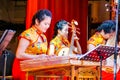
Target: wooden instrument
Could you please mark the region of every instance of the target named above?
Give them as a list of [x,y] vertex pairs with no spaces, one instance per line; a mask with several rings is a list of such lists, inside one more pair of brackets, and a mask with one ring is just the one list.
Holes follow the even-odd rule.
[[[54,78],[59,77],[59,80],[64,80],[61,78],[64,78],[64,76],[67,76],[71,79],[69,80],[74,80],[75,77],[78,77],[79,79],[79,75],[83,74],[82,73],[86,74],[88,73],[95,77],[99,77],[100,76],[96,76],[99,75],[99,71],[97,71],[97,68],[99,68],[95,66],[99,66],[99,62],[95,62],[87,61],[72,59],[68,56],[45,56],[43,60],[43,57],[41,58],[34,59],[21,61],[20,64],[21,70],[26,72],[26,80],[28,80],[28,75],[31,75],[35,77],[36,79],[37,80],[37,77],[41,78],[45,78],[44,77],[49,79],[49,78],[53,77]],[[87,68],[87,70],[89,69],[93,70],[90,68],[94,68],[95,70],[87,72],[89,71],[86,71],[85,73],[82,71],[78,69],[81,68],[79,69],[83,68]],[[95,73],[92,71],[96,71],[96,73],[95,74],[97,75],[92,75],[92,73]],[[91,78],[91,76],[88,77]]]
[[[109,73],[113,73],[114,71],[114,64],[113,60],[114,62],[113,58],[114,60],[114,55],[110,56],[109,58],[107,58],[105,63],[107,64],[103,65],[102,70],[108,72]],[[118,72],[120,68],[119,63],[119,57],[117,55],[117,65],[116,72]]]
[[[113,73],[114,71],[114,67],[108,66],[104,66],[103,65],[102,70],[109,73]],[[120,71],[119,70],[119,66],[117,66],[117,68],[116,72]]]
[[66,56],[47,56],[45,57],[43,58],[45,59],[40,58],[28,60],[25,60],[20,62],[21,70],[24,71],[33,71],[43,69],[50,68],[54,68],[59,67],[72,65],[87,66],[99,66],[99,62],[86,61],[82,60],[72,59],[70,57]]
[[70,46],[68,47],[63,47],[61,48],[56,52],[58,56],[64,56],[75,55],[74,53],[73,55],[74,42],[74,36],[75,36],[77,31],[76,30],[75,24],[76,25],[78,25],[77,21],[73,20],[72,19],[70,26],[71,24],[72,33]]
[[[108,73],[113,73],[114,71],[114,66],[109,66],[103,65],[102,68],[102,70]],[[116,71],[117,73],[120,69],[118,64],[117,67]]]
[[58,56],[68,56],[69,54],[68,55],[69,49],[69,47],[63,47],[59,49],[58,49],[56,53],[57,53]]

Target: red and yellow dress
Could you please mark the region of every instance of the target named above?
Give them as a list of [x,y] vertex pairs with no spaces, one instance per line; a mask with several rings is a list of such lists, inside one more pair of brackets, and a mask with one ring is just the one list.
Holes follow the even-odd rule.
[[[65,48],[63,47],[68,47],[70,44],[68,40],[69,39],[64,38],[61,36],[56,36],[55,38],[50,41],[50,44],[55,46],[54,53],[55,54],[57,55],[60,49]],[[69,77],[65,76],[64,75],[63,80],[69,80]],[[62,72],[58,72],[61,73],[62,76]],[[54,78],[53,80],[55,80]]]
[[68,39],[66,39],[61,36],[57,36],[52,40],[51,39],[50,44],[55,46],[55,48],[54,52],[57,56],[58,51],[64,47],[69,47],[70,43],[69,43]]
[[[39,31],[33,26],[32,27],[26,30],[22,33],[21,34],[19,37],[19,39],[22,38],[27,39],[30,43],[26,50],[25,51],[26,53],[36,55],[42,54],[46,54],[47,50],[48,42],[47,44],[47,39],[45,35]],[[23,71],[21,71],[20,66],[20,62],[21,60],[16,58],[14,61],[13,65],[12,74],[14,79],[17,80],[25,80],[25,72]],[[38,41],[38,39],[40,36],[43,41],[42,43]],[[31,79],[34,77],[32,77],[31,76],[29,80],[33,80],[35,79]]]
[[98,46],[100,44],[105,45],[105,39],[103,37],[100,33],[97,32],[88,40],[87,44],[93,44],[94,46]]

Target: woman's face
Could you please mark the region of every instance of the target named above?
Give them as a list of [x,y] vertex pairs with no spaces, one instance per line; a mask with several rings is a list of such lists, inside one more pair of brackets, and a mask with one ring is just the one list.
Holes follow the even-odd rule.
[[64,25],[62,30],[61,31],[62,35],[67,38],[68,36],[68,27],[69,27],[67,23],[66,25]]
[[106,33],[106,35],[105,33],[103,37],[106,39],[108,39],[112,36],[111,35],[110,33]]
[[42,32],[46,32],[47,30],[50,26],[51,21],[51,17],[46,16],[45,19],[38,23],[38,27]]
[[111,33],[105,33],[102,29],[103,33],[102,31],[103,34],[101,35],[105,38],[103,39],[109,39],[111,37]]

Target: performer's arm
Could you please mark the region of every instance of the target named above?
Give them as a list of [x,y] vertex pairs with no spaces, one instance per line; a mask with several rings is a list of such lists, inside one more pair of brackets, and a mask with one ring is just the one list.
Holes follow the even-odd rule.
[[76,44],[76,46],[74,46],[73,51],[74,53],[81,54],[82,52],[81,46],[79,42],[79,38],[78,38],[77,34],[74,34],[74,41]]
[[49,48],[48,55],[54,55],[55,51],[54,53],[55,49],[54,51],[55,47],[53,44],[50,44]]
[[46,54],[40,55],[33,55],[26,53],[25,52],[25,51],[29,44],[29,41],[27,39],[21,38],[19,41],[18,47],[16,53],[16,57],[19,59],[24,59],[22,60],[27,59],[37,58],[44,55]]
[[74,41],[76,42],[76,46],[74,50],[75,53],[81,54],[82,52],[81,45],[79,44],[79,40],[77,39]]

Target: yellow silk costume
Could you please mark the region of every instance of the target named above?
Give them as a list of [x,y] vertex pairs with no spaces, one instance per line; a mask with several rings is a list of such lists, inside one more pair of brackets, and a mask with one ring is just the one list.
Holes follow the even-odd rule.
[[[47,44],[47,39],[45,35],[39,31],[33,26],[27,30],[25,30],[22,34],[21,32],[20,38],[24,38],[30,41],[30,43],[26,50],[25,49],[25,53],[32,54],[36,54],[34,55],[41,54],[46,54],[47,50],[48,42]],[[40,42],[38,39],[40,36],[43,42]]]
[[105,40],[101,34],[97,32],[88,40],[87,44],[94,44],[92,45],[96,46],[100,44],[105,45]]
[[69,41],[61,36],[58,37],[57,35],[55,38],[50,41],[50,45],[51,44],[55,46],[55,51],[54,51],[56,55],[57,53],[56,52],[60,49],[64,47],[68,47],[70,43],[69,42]]

